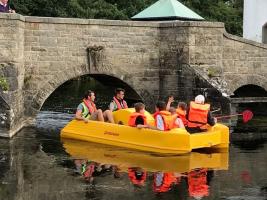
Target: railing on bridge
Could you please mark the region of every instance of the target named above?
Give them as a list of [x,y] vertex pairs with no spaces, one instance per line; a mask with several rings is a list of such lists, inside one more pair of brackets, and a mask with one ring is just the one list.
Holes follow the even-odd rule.
[[230,98],[230,102],[233,103],[262,103],[267,102],[267,97],[239,97],[237,98]]

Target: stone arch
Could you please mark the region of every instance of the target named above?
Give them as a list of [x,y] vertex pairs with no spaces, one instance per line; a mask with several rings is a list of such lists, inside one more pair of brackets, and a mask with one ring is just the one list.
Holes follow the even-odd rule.
[[246,84],[248,85],[244,85],[238,88],[234,91],[234,97],[265,97],[267,96],[267,92],[263,87],[256,85],[250,84]]
[[245,78],[241,78],[238,76],[235,77],[237,78],[233,78],[228,84],[231,94],[235,94],[233,93],[239,88],[246,85],[254,85],[262,88],[266,90],[267,90],[267,82],[265,77],[264,76],[256,75],[250,75],[252,76],[248,76]]
[[267,22],[263,25],[262,30],[262,43],[263,43],[267,44]]
[[45,82],[34,96],[31,105],[30,110],[31,108],[31,115],[37,114],[48,97],[61,85],[67,81],[81,76],[88,75],[101,81],[101,77],[108,77],[111,79],[115,79],[127,86],[138,95],[138,96],[143,102],[147,102],[148,98],[152,95],[147,91],[145,90],[135,89],[134,80],[130,77],[118,77],[117,75],[113,74],[91,74],[87,72],[80,73],[78,74],[73,73],[61,72],[64,74],[59,75],[57,74]]

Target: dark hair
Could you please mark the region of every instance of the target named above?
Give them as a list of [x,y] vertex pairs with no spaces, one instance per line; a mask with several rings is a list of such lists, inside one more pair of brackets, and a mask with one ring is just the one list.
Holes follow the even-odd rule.
[[178,107],[182,109],[182,110],[186,110],[187,108],[187,104],[184,102],[179,102],[178,105]]
[[89,90],[85,92],[84,97],[86,99],[87,99],[89,95],[90,97],[92,93],[93,93],[95,92],[91,90]]
[[137,180],[142,180],[142,175],[143,177],[144,172],[140,171],[135,171],[134,173]]
[[121,91],[124,92],[125,92],[125,90],[121,88],[116,88],[115,91],[115,95],[119,94]]
[[139,102],[137,103],[134,104],[134,105],[136,112],[138,112],[146,107],[145,106],[143,103]]
[[176,113],[176,109],[174,107],[170,107],[169,112],[173,113],[171,114]]
[[158,101],[156,104],[156,108],[160,109],[158,110],[161,111],[166,110],[166,103],[163,101]]

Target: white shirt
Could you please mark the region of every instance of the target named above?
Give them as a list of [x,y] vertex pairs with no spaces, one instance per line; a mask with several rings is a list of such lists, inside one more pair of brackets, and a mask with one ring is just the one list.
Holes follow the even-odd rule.
[[162,116],[158,115],[156,116],[157,120],[157,124],[156,125],[158,129],[164,131],[164,122]]

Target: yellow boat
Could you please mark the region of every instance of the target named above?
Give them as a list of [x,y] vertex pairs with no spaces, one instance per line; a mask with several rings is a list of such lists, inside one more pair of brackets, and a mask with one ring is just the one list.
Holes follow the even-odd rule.
[[[147,129],[146,128],[140,129],[124,125],[114,124],[96,121],[91,121],[87,123],[80,121],[74,119],[65,126],[61,131],[61,137],[93,142],[117,146],[152,152],[168,154],[178,154],[190,152],[194,149],[207,148],[222,148],[227,149],[229,145],[229,129],[226,125],[218,124],[209,128],[207,132],[201,133],[189,134],[185,129],[179,128],[173,129],[169,131],[162,131]],[[125,109],[114,112],[114,118],[116,123],[121,122],[126,125],[130,115],[133,111],[133,109]],[[146,113],[149,123],[153,123],[153,118],[147,111]]]
[[122,171],[126,171],[130,168],[135,167],[139,167],[150,172],[155,172],[159,171],[164,172],[176,172],[181,173],[188,172],[194,169],[199,168],[205,168],[217,170],[228,170],[228,152],[216,152],[209,153],[191,152],[191,153],[173,156],[164,156],[154,155],[149,153],[126,149],[105,145],[75,140],[62,138],[63,145],[66,152],[70,154],[73,159],[83,159],[92,161],[96,162],[100,164],[106,164],[115,165]]

